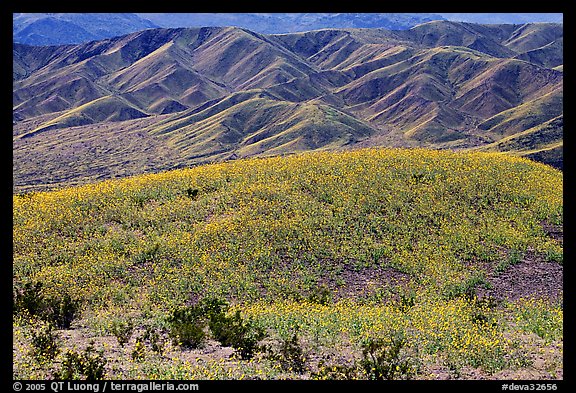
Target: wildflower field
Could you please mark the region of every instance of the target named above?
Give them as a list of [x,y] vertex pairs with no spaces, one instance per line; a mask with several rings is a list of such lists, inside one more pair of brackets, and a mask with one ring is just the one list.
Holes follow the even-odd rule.
[[463,153],[417,149],[364,149],[344,152],[322,152],[270,158],[239,160],[60,189],[61,190],[13,195],[13,377],[20,379],[83,378],[93,379],[331,379],[562,378],[563,335],[562,278],[563,173],[546,165],[499,153]]

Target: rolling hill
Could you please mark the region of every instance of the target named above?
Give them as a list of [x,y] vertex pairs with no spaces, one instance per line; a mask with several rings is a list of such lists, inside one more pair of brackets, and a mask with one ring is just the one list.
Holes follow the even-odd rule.
[[[493,152],[452,152],[447,150],[374,148],[335,152],[308,152],[285,157],[249,158],[92,183],[53,191],[13,195],[13,379],[54,379],[67,370],[72,379],[83,379],[100,369],[99,379],[277,379],[444,379],[555,380],[563,378],[563,175],[560,170],[526,159]],[[85,368],[69,358],[83,360],[92,366]],[[288,122],[298,111],[283,116]]]
[[[405,30],[369,29],[325,29],[291,34],[263,34],[236,27],[217,27],[149,29],[117,37],[75,45],[40,47],[17,44],[13,46],[13,112],[14,190],[83,182],[94,178],[122,176],[239,157],[282,154],[311,150],[351,148],[365,146],[402,146],[461,149],[480,148],[518,135],[524,146],[550,146],[562,143],[562,123],[555,122],[554,140],[539,141],[543,133],[527,131],[545,128],[563,113],[563,27],[553,23],[518,25],[487,25],[433,20]],[[548,155],[532,151],[530,156],[561,167],[561,154],[548,161]],[[498,150],[515,150],[516,143],[502,143]]]

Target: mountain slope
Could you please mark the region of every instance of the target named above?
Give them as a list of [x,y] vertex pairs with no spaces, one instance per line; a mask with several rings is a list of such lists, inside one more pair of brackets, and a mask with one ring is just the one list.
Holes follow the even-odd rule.
[[486,151],[506,151],[538,161],[544,162],[559,169],[563,169],[563,116],[558,116],[536,126],[501,139],[496,142],[482,147],[481,150]]
[[[125,161],[135,163],[147,158],[156,164],[140,169],[157,170],[243,156],[280,154],[307,150],[352,148],[356,146],[423,146],[437,148],[475,148],[545,124],[563,113],[562,28],[555,24],[521,25],[480,25],[451,22],[428,22],[406,30],[366,29],[327,29],[291,34],[266,35],[235,27],[152,29],[79,45],[41,47],[13,44],[13,143],[16,160],[27,157],[26,170],[14,169],[15,188],[29,186],[34,160],[52,156],[56,163],[38,168],[33,183],[49,168],[54,182],[95,177],[94,167],[73,165],[79,155],[70,153],[67,136],[75,140],[84,134],[91,143],[75,148],[88,153],[91,144],[101,146],[100,138],[113,144],[118,132],[138,133],[146,144],[171,153],[151,157],[157,150],[125,149]],[[107,157],[99,157],[97,168],[105,166]],[[136,165],[121,173],[140,173]],[[562,142],[562,134],[556,134],[554,143]],[[119,155],[109,161],[116,168]],[[71,174],[56,168],[74,168]],[[98,128],[102,134],[87,136]],[[157,157],[168,157],[162,164]],[[137,152],[143,157],[128,157]]]

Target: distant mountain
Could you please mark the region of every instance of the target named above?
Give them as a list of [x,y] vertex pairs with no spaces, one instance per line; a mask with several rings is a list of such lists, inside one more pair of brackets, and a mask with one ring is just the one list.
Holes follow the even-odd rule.
[[428,21],[445,19],[440,15],[427,13],[138,13],[140,17],[145,18],[162,27],[190,27],[213,26],[233,26],[245,28],[256,32],[269,34],[298,32],[329,28],[370,28],[407,29]]
[[562,167],[563,125],[563,30],[560,24],[542,23],[527,25],[486,25],[433,20],[406,30],[368,29],[325,29],[297,33],[270,35],[233,27],[150,29],[123,36],[77,45],[42,47],[13,44],[13,132],[14,182],[16,189],[35,188],[47,183],[62,184],[140,173],[239,157],[262,156],[322,149],[342,149],[366,146],[393,146],[510,151]]
[[15,13],[13,17],[13,41],[31,45],[50,45],[73,44],[108,38],[155,27],[193,27],[216,26],[236,26],[262,33],[284,33],[313,30],[324,28],[370,28],[407,29],[421,23],[444,18],[437,14],[367,13],[197,13],[142,13],[138,14],[122,13]]
[[266,34],[290,33],[329,28],[382,28],[394,30],[409,29],[419,24],[436,20],[445,20],[486,24],[523,24],[537,22],[549,22],[562,23],[564,14],[526,13],[341,13],[137,13],[15,13],[13,17],[13,41],[31,45],[50,45],[73,44],[113,37],[146,29],[160,27],[172,28],[178,27],[235,26]]
[[160,27],[147,20],[139,17],[135,14],[127,13],[17,13],[13,15],[13,41],[31,45],[50,45],[73,44],[108,38],[150,28]]
[[439,13],[446,20],[454,21],[487,24],[515,24],[538,23],[563,23],[563,13],[514,13]]

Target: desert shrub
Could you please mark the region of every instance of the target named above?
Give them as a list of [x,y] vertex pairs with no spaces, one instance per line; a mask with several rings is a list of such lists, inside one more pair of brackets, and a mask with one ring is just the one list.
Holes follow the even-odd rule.
[[80,303],[77,301],[71,298],[69,294],[64,294],[62,297],[48,298],[45,303],[45,318],[54,324],[58,329],[69,329],[73,321],[77,317],[80,307]]
[[217,298],[208,297],[201,300],[198,304],[198,308],[200,313],[208,318],[212,318],[213,316],[220,315],[227,311],[229,306],[228,306],[227,302]]
[[117,339],[120,346],[123,347],[129,341],[133,331],[134,327],[132,321],[128,320],[129,321],[122,321],[114,320],[110,327],[110,331]]
[[523,257],[523,253],[517,250],[512,250],[508,256],[504,259],[499,262],[495,269],[496,273],[501,273],[505,271],[510,267],[515,265],[521,262]]
[[259,348],[258,343],[265,337],[265,333],[263,329],[255,325],[251,319],[244,320],[241,316],[238,310],[229,317],[223,312],[215,313],[210,316],[209,326],[213,336],[217,340],[223,345],[233,347],[239,354],[242,359],[250,359]]
[[205,298],[195,304],[174,309],[168,319],[168,323],[170,327],[169,335],[173,338],[174,342],[185,347],[196,348],[203,346],[207,338],[205,328],[209,324],[215,339],[227,346],[240,345],[242,335],[247,333],[241,331],[243,325],[240,319],[226,317],[225,312],[228,308],[228,304],[220,299],[212,298]]
[[107,361],[103,355],[103,351],[95,351],[94,344],[93,340],[83,352],[67,351],[62,362],[61,370],[55,373],[55,379],[59,379],[74,380],[78,379],[93,380],[102,380],[105,375],[105,368]]
[[187,196],[192,199],[196,199],[199,191],[198,189],[194,189],[190,187],[188,189],[187,187],[186,194]]
[[343,365],[339,364],[333,365],[326,365],[323,360],[318,363],[318,371],[312,372],[311,375],[311,379],[318,380],[353,380],[361,378],[361,374],[359,369],[356,364],[352,365]]
[[44,300],[41,292],[42,286],[42,282],[26,282],[20,288],[16,287],[13,296],[13,310],[14,314],[20,314],[26,312],[31,315],[40,315],[43,308]]
[[496,317],[493,310],[498,305],[498,301],[492,297],[488,296],[483,298],[474,297],[473,299],[469,299],[467,303],[471,306],[470,317],[471,321],[475,324],[480,327],[497,327]]
[[332,298],[332,293],[329,288],[323,285],[319,285],[312,288],[307,298],[309,302],[315,303],[323,305],[326,305],[330,303]]
[[536,334],[547,342],[551,342],[560,338],[561,339],[563,335],[563,310],[561,305],[550,304],[546,301],[542,299],[523,299],[516,304],[513,311],[516,315],[516,320],[518,325],[522,330]]
[[53,326],[50,324],[42,324],[31,333],[31,348],[30,353],[37,361],[50,360],[54,360],[60,351],[60,344],[58,339],[53,330]]
[[149,343],[153,352],[160,353],[163,351],[164,345],[159,332],[150,326],[146,326],[145,331],[142,337],[143,340]]
[[72,299],[70,295],[65,293],[60,296],[46,297],[42,294],[42,288],[43,286],[41,282],[27,282],[21,287],[16,289],[13,295],[13,310],[14,314],[20,314],[24,313],[36,317],[61,329],[68,329],[78,314],[80,307],[80,303],[76,300]]
[[280,364],[284,370],[291,370],[299,373],[303,373],[305,369],[306,361],[305,356],[304,358],[303,350],[300,344],[298,334],[296,330],[292,335],[291,338],[282,340],[282,342],[279,351],[279,356]]
[[476,287],[481,286],[488,289],[492,286],[486,279],[483,274],[475,274],[470,277],[462,282],[454,283],[449,284],[445,286],[443,293],[445,299],[450,300],[460,297],[468,300],[476,298]]
[[220,299],[212,298],[206,298],[194,305],[174,309],[168,320],[170,331],[170,335],[176,343],[185,347],[196,348],[201,347],[207,339],[205,328],[208,326],[213,337],[223,345],[232,347],[238,352],[242,359],[250,359],[259,348],[258,342],[265,337],[264,330],[256,326],[251,319],[245,321],[238,310],[230,316],[226,314],[229,309],[228,304]]
[[206,334],[204,330],[206,326],[206,319],[200,307],[196,306],[188,306],[186,307],[181,307],[173,310],[167,321],[169,325],[169,334],[175,344],[188,348],[198,348],[204,345],[206,338]]
[[131,354],[131,357],[133,361],[142,362],[145,358],[145,349],[144,338],[139,336],[136,340],[135,346]]
[[416,298],[416,294],[414,290],[409,290],[411,291],[404,291],[400,293],[398,303],[398,309],[403,312],[407,312],[410,309],[415,305]]
[[404,359],[401,353],[406,341],[404,337],[400,335],[394,335],[387,338],[369,338],[363,345],[363,358],[359,361],[359,365],[364,371],[368,379],[377,380],[410,379],[413,374],[413,368],[410,363],[409,359]]
[[548,262],[555,262],[561,264],[563,263],[563,253],[562,249],[559,249],[551,248],[545,251],[545,260]]

